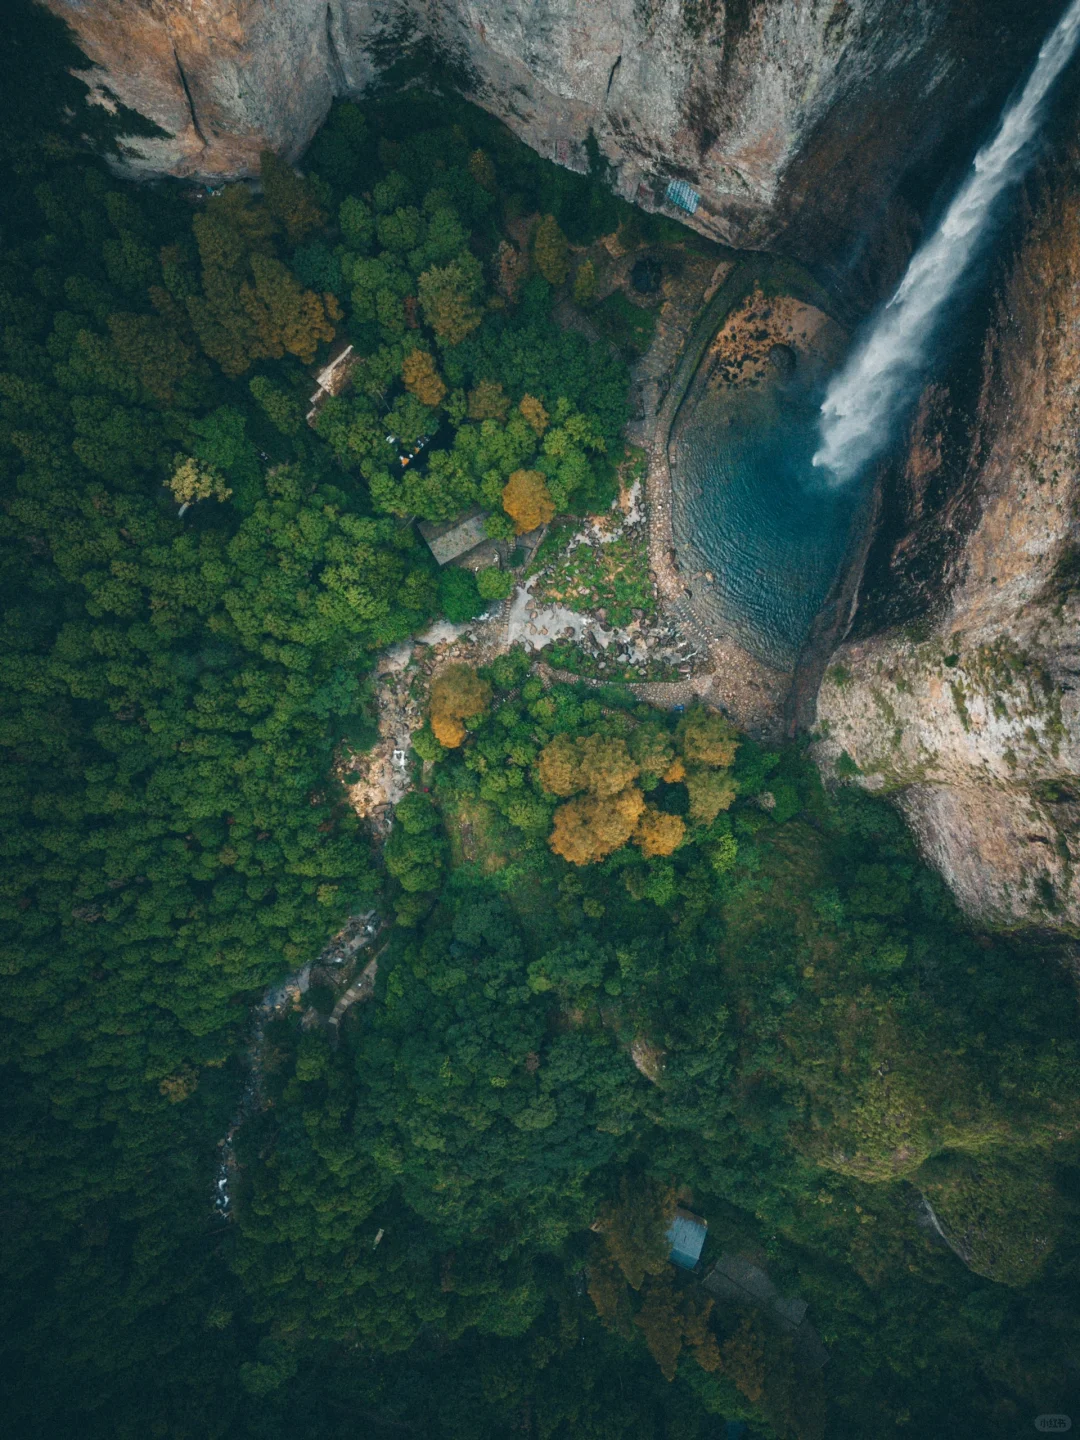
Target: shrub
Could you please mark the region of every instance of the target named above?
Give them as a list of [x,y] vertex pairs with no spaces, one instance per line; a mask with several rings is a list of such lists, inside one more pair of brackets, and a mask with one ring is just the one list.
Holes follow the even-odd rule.
[[486,606],[480,594],[474,574],[458,566],[449,565],[442,570],[439,577],[439,605],[447,619],[456,624],[464,623],[479,614]]
[[502,571],[496,565],[477,572],[476,583],[480,597],[487,601],[502,600],[508,597],[515,587],[515,580],[512,574]]

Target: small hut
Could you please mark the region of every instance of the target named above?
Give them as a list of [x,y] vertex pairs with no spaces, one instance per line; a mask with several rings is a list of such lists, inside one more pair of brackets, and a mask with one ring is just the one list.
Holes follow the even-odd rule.
[[667,1239],[670,1246],[669,1258],[675,1265],[688,1270],[697,1269],[707,1232],[707,1221],[679,1207],[667,1231]]

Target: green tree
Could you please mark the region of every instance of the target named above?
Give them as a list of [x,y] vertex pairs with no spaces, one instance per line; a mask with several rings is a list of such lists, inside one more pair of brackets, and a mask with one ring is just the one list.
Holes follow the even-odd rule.
[[433,266],[419,276],[419,296],[425,319],[443,345],[452,347],[460,344],[481,323],[482,313],[473,300],[480,287],[481,275],[478,263],[465,251],[460,256],[445,266]]
[[543,217],[538,224],[533,240],[533,255],[537,268],[546,281],[557,288],[563,284],[569,274],[569,253],[567,240],[554,217],[550,214]]
[[431,802],[414,792],[406,797],[395,809],[395,827],[385,847],[386,867],[408,893],[426,892],[438,888],[445,860],[446,842],[439,833],[439,817]]
[[249,381],[249,389],[254,399],[275,427],[284,435],[291,436],[300,433],[304,422],[303,408],[297,398],[281,390],[265,377],[259,376]]
[[270,150],[264,150],[260,156],[260,175],[267,208],[272,216],[283,226],[288,240],[293,245],[301,244],[311,235],[324,227],[327,217],[317,202],[311,183],[301,176],[285,161]]
[[585,259],[578,267],[575,273],[573,291],[573,298],[575,305],[583,308],[588,306],[595,297],[597,285],[595,267],[590,259]]
[[174,403],[183,384],[195,371],[195,351],[161,316],[115,313],[109,316],[108,324],[114,348],[120,359],[131,368],[141,385],[160,405],[167,406]]

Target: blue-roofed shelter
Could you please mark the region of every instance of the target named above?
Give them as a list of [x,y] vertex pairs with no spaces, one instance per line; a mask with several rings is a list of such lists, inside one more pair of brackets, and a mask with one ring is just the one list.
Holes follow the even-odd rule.
[[668,202],[692,215],[696,213],[700,198],[700,193],[683,180],[671,180],[667,187],[666,198]]
[[669,1259],[677,1266],[690,1270],[695,1269],[700,1258],[707,1232],[707,1221],[681,1208],[676,1209],[675,1215],[667,1231],[667,1239],[670,1246]]

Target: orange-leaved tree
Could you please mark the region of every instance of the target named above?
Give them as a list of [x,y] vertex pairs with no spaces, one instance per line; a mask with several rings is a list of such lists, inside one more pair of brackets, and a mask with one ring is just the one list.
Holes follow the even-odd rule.
[[646,1274],[659,1275],[666,1271],[671,1246],[666,1234],[677,1209],[674,1189],[650,1177],[634,1179],[624,1175],[620,1182],[618,1201],[604,1206],[593,1229],[601,1235],[606,1253],[619,1267],[629,1285],[638,1291]]
[[695,1286],[676,1287],[670,1274],[666,1273],[648,1281],[644,1303],[633,1321],[642,1331],[650,1352],[668,1381],[673,1380],[681,1350],[687,1346],[699,1364],[708,1372],[722,1368],[721,1356],[715,1335],[708,1322],[714,1302]]
[[548,424],[549,416],[541,401],[530,394],[525,394],[518,407],[521,414],[538,436],[543,434]]
[[305,291],[283,263],[273,258],[256,254],[251,257],[251,269],[255,285],[243,284],[240,290],[241,299],[258,335],[263,354],[278,359],[286,353],[295,355],[305,363],[311,363],[320,341],[331,341],[335,335],[333,320],[341,318],[341,311],[334,296],[328,293],[322,297],[311,291]]
[[[568,800],[555,811],[554,828],[549,842],[554,851],[578,866],[596,862],[633,839],[647,857],[668,856],[684,841],[686,828],[682,818],[645,804],[642,789],[635,783],[641,776],[643,787],[654,788],[663,776],[683,777],[674,770],[674,752],[663,730],[656,726],[652,732],[631,735],[630,745],[621,737],[601,735],[573,738],[564,734],[553,739],[540,754],[536,773],[545,792]],[[643,763],[653,768],[642,776]]]
[[595,863],[625,845],[634,833],[644,805],[644,797],[635,787],[610,798],[602,798],[592,793],[581,795],[560,806],[555,813],[553,830],[549,843],[555,852],[576,865]]
[[680,817],[648,806],[641,815],[634,838],[644,855],[648,857],[670,855],[682,842],[685,835],[685,825]]
[[480,714],[487,708],[491,698],[491,685],[466,664],[450,664],[432,682],[430,698],[430,714],[433,733],[442,745],[448,748],[455,748],[463,742],[467,733],[464,721]]
[[549,794],[574,797],[555,811],[554,826],[549,842],[553,850],[576,865],[591,864],[626,844],[633,834],[645,805],[642,793],[633,783],[640,770],[621,737],[595,735],[573,739],[564,735],[555,738],[540,754],[537,770],[541,785]]
[[555,507],[544,475],[540,471],[520,469],[512,473],[502,493],[503,509],[514,523],[517,534],[522,534],[550,521],[554,517]]
[[760,1401],[764,1392],[765,1380],[765,1348],[763,1336],[748,1315],[742,1321],[737,1331],[724,1344],[721,1351],[724,1369],[745,1397],[754,1405]]

